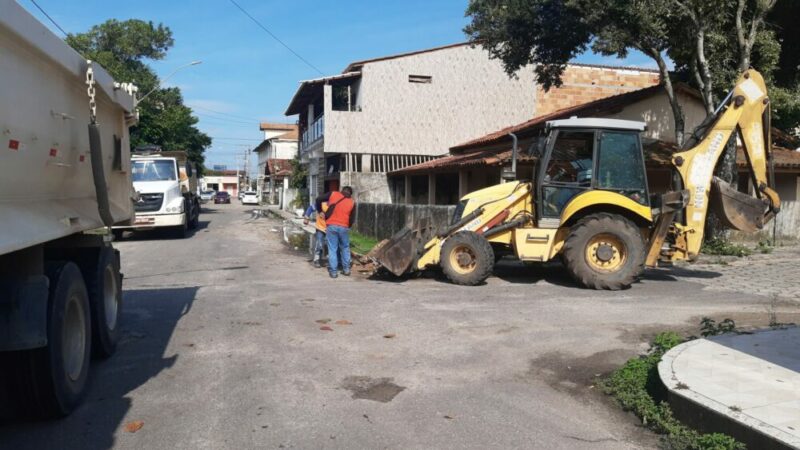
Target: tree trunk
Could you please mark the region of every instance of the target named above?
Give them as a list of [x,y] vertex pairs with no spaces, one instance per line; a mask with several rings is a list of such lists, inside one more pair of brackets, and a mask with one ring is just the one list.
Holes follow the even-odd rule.
[[666,93],[669,100],[673,115],[675,131],[675,141],[679,149],[683,144],[685,132],[685,117],[681,106],[676,96],[669,74],[669,70],[660,52],[656,49],[647,49],[643,51],[656,61],[659,69],[660,80],[664,87]]

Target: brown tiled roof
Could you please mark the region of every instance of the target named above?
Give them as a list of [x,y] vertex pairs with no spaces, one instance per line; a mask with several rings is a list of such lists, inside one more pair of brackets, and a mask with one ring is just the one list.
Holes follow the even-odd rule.
[[262,131],[272,130],[279,131],[283,130],[286,131],[290,131],[297,128],[296,124],[261,122],[259,129]]
[[[510,163],[512,155],[512,149],[473,151],[448,156],[407,167],[390,173],[390,175],[410,175],[424,173],[431,173],[443,171],[449,171],[479,166],[491,167],[504,165]],[[648,165],[658,166],[671,164],[671,156],[675,149],[675,145],[659,141],[655,141],[642,146]],[[517,161],[521,163],[532,162],[538,159],[520,150]]]
[[294,126],[294,129],[286,133],[280,135],[276,137],[277,139],[288,140],[298,140],[299,138],[299,131],[297,126]]
[[[772,152],[772,156],[775,168],[782,169],[800,169],[800,151],[793,150],[777,147],[773,147]],[[743,167],[747,164],[741,148],[737,154],[737,164]]]
[[[447,156],[404,168],[390,173],[390,175],[412,175],[451,171],[479,166],[486,167],[499,166],[511,163],[511,148],[503,150],[492,150],[474,151]],[[642,145],[646,164],[650,168],[671,168],[672,154],[678,149],[674,144],[656,140]],[[777,147],[773,147],[772,153],[775,167],[779,169],[800,169],[800,152]],[[741,147],[737,155],[737,165],[743,169],[747,164]],[[524,153],[520,153],[517,160],[522,163],[535,161],[536,157],[531,157]]]
[[[567,118],[572,116],[587,117],[593,117],[607,115],[619,111],[626,106],[646,98],[659,94],[663,91],[663,85],[655,85],[649,87],[608,97],[590,102],[561,109],[548,114],[536,117],[525,122],[502,129],[473,140],[451,147],[451,152],[457,152],[473,148],[494,144],[508,137],[508,133],[523,133],[543,127],[547,121]],[[675,88],[692,94],[693,90],[680,84],[676,84]]]
[[271,175],[278,178],[282,178],[292,175],[292,169],[290,160],[286,159],[268,159],[267,162],[267,175]]

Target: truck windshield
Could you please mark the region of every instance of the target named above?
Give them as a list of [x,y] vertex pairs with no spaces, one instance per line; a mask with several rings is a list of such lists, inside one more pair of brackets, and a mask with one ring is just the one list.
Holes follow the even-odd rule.
[[133,161],[132,177],[134,182],[147,181],[168,181],[177,179],[175,162],[171,160],[148,160],[144,161]]

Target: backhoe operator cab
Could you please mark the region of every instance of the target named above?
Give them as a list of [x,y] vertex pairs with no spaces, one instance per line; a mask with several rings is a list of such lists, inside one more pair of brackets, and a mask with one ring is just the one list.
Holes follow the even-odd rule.
[[[760,74],[752,69],[741,75],[731,93],[720,106],[694,133],[683,149],[674,153],[672,159],[676,189],[660,196],[651,204],[640,137],[646,126],[642,122],[596,118],[573,118],[548,122],[546,126],[547,139],[539,152],[533,182],[509,180],[516,172],[517,138],[513,135],[512,169],[502,171],[507,182],[473,192],[462,198],[452,224],[428,240],[422,231],[404,230],[377,245],[368,255],[380,266],[397,275],[438,265],[453,283],[467,285],[479,284],[491,274],[496,254],[509,253],[526,262],[547,262],[559,256],[572,277],[587,288],[618,290],[630,286],[646,267],[655,267],[659,261],[694,260],[700,251],[708,208],[713,208],[724,224],[731,228],[751,232],[762,228],[779,210],[780,200],[775,192],[770,160],[770,113],[766,87]],[[755,191],[752,195],[740,192],[713,176],[713,172],[732,133],[736,134],[744,149]]]

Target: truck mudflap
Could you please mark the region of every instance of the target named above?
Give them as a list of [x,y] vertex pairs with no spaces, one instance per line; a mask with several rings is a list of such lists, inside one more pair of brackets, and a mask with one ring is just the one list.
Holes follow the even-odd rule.
[[40,275],[29,277],[22,281],[0,280],[0,351],[14,351],[32,349],[47,346],[47,310],[49,290],[49,282],[47,277]]

